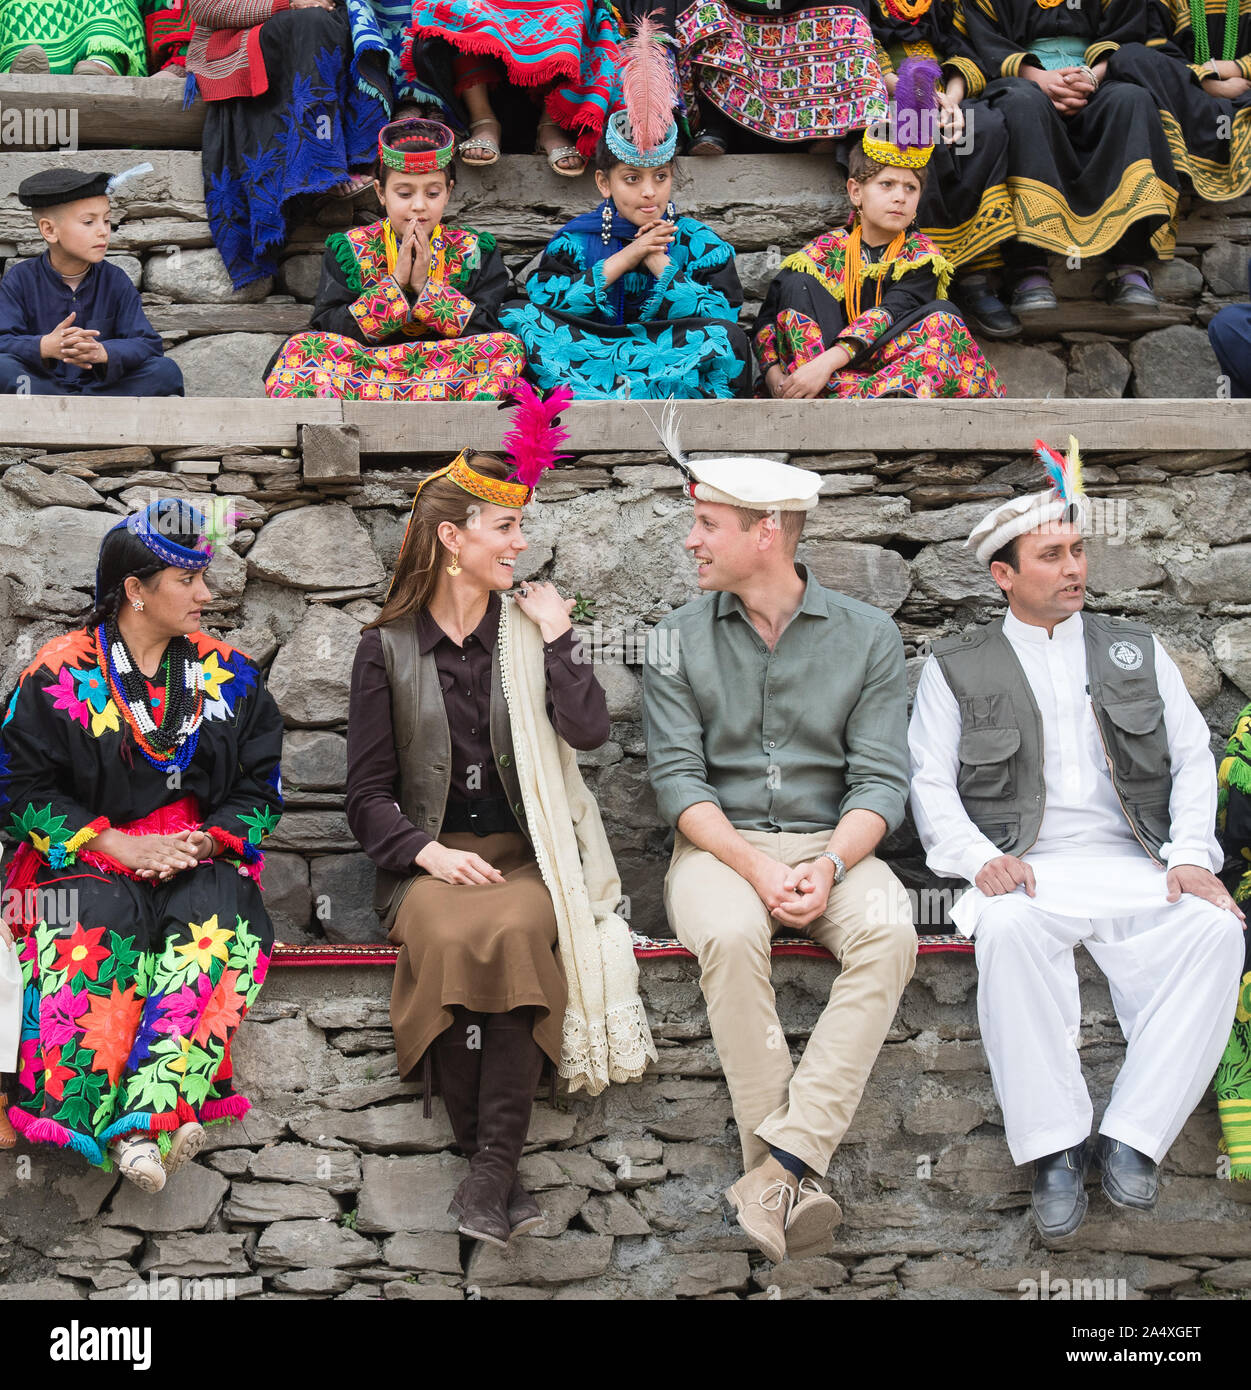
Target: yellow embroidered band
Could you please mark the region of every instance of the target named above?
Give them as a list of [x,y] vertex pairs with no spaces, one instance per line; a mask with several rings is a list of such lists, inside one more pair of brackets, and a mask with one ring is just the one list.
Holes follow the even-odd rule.
[[888,141],[872,139],[866,132],[862,140],[862,148],[869,158],[882,165],[893,167],[918,168],[924,167],[929,161],[934,146],[926,146],[903,148]]

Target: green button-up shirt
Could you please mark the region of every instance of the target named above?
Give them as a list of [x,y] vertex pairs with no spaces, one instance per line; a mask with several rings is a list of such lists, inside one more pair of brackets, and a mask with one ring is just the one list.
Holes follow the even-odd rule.
[[877,812],[892,830],[903,820],[908,787],[907,692],[904,651],[899,633],[888,614],[822,586],[804,566],[795,567],[807,583],[801,604],[771,653],[735,595],[721,592],[704,595],[664,618],[657,627],[673,633],[656,645],[671,661],[649,661],[644,670],[644,713],[650,775],[662,817],[673,826],[687,806],[706,801],[718,805],[734,827],[760,831],[809,832],[832,829],[846,812],[858,807]]

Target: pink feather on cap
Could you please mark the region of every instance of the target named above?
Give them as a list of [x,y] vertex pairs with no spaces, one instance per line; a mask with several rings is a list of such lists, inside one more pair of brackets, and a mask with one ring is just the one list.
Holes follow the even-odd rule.
[[664,31],[647,13],[638,19],[634,32],[624,43],[624,66],[622,74],[623,103],[631,129],[631,141],[641,153],[649,153],[667,138],[673,123],[673,109],[677,101],[670,64],[663,43]]
[[573,399],[573,389],[567,386],[556,387],[545,400],[527,380],[519,379],[508,392],[515,403],[512,426],[500,443],[515,467],[508,480],[515,481],[531,489],[535,487],[542,473],[567,455],[556,453],[557,449],[568,440],[568,432],[559,424],[558,415]]

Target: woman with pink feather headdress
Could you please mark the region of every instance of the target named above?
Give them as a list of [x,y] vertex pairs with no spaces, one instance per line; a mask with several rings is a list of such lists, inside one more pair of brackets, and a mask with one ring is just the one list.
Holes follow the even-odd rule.
[[571,392],[556,392],[545,402],[524,382],[516,386],[517,419],[503,442],[507,460],[466,449],[418,486],[385,607],[363,632],[353,668],[348,737],[347,816],[353,832],[378,869],[375,906],[399,953],[390,1005],[400,1074],[408,1079],[424,1064],[427,1114],[434,1074],[458,1145],[471,1164],[450,1205],[462,1233],[497,1245],[542,1223],[542,1213],[516,1177],[535,1090],[546,1058],[572,1089],[596,1094],[611,1082],[637,1078],[655,1055],[637,990],[637,973],[627,924],[615,913],[622,892],[595,802],[581,781],[573,749],[593,750],[607,739],[610,727],[604,692],[574,641],[568,601],[549,583],[515,579],[526,549],[521,513],[565,436],[557,419]]
[[934,87],[940,68],[931,60],[906,59],[900,68],[892,121],[870,129],[849,155],[847,189],[854,208],[850,224],[823,234],[786,259],[767,292],[752,334],[769,395],[780,398],[1001,397],[1005,391],[946,294],[954,268],[914,223],[938,126]]
[[678,213],[672,195],[677,129],[673,114],[677,98],[673,68],[660,29],[645,15],[627,44],[622,83],[624,107],[610,115],[596,151],[595,176],[602,200],[598,207],[574,218],[555,235],[524,287],[528,301],[503,306],[500,323],[526,345],[529,376],[544,390],[568,382],[578,399],[635,398],[646,399],[749,396],[753,385],[750,346],[736,319],[743,297],[735,266],[734,248],[704,224]]

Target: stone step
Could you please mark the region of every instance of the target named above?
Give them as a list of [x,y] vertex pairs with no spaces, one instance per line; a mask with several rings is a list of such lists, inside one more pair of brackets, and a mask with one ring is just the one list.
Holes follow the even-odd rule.
[[[1068,432],[1077,436],[1084,451],[1225,451],[1244,443],[1251,428],[1251,402],[1227,400],[1016,399],[1001,401],[682,401],[682,437],[687,450],[811,454],[865,450],[964,452],[977,450],[1019,453],[1037,437],[1062,440]],[[142,443],[151,448],[258,446],[268,449],[297,448],[302,424],[355,426],[362,455],[455,454],[469,438],[497,439],[501,418],[482,403],[358,403],[327,400],[40,398],[35,409],[28,398],[0,397],[0,442],[16,446],[39,446],[64,450],[108,448]],[[616,401],[574,404],[563,413],[571,453],[659,450],[647,417],[659,418],[659,403]]]

